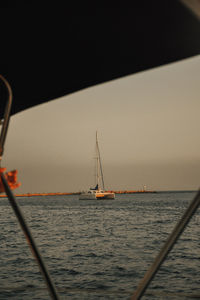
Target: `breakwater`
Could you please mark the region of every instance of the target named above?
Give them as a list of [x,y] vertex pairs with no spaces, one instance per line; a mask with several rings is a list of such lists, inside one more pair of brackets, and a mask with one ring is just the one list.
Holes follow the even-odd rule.
[[[78,195],[81,193],[79,192],[48,192],[45,192],[41,193],[31,193],[15,194],[16,197],[25,197],[42,196],[53,196],[74,195]],[[144,193],[156,193],[156,191],[146,190],[120,190],[118,191],[110,190],[105,192],[111,192],[117,194],[127,194]],[[6,197],[5,193],[4,195],[3,193],[0,197]]]

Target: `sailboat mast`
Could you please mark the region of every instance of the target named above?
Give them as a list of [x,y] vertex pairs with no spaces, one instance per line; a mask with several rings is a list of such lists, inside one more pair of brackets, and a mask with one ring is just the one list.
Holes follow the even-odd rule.
[[105,189],[104,182],[103,173],[101,161],[100,152],[98,143],[98,139],[97,130],[96,133],[96,143],[97,159],[97,184],[99,184],[99,180],[100,174],[98,173],[101,173],[102,185],[104,191]]
[[97,140],[96,143],[96,151],[95,158],[96,162],[95,166],[96,172],[95,170],[96,181],[96,185],[98,188],[99,190],[99,179],[100,175],[98,174],[100,174],[99,169],[99,160],[97,146]]

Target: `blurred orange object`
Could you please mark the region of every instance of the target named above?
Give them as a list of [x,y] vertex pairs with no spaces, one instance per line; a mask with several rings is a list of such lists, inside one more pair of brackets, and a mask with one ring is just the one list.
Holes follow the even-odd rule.
[[[9,186],[12,190],[17,188],[22,184],[17,182],[17,175],[18,171],[16,170],[11,171],[7,172],[4,174]],[[5,192],[4,187],[0,176],[0,193],[1,193]],[[0,168],[0,175],[6,171],[6,168]]]

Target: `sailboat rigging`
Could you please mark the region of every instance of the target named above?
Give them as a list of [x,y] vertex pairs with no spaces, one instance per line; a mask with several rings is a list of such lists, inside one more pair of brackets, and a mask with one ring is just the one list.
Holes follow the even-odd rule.
[[115,199],[115,193],[105,191],[105,187],[103,175],[103,170],[101,160],[100,151],[98,141],[98,136],[96,131],[96,152],[95,161],[96,159],[95,168],[95,178],[96,182],[95,184],[95,188],[91,188],[87,191],[86,192],[82,192],[79,197],[80,200],[85,200],[104,199]]

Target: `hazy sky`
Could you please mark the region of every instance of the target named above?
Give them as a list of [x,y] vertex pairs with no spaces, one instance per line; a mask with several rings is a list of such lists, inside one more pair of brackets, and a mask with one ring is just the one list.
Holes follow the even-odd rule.
[[103,165],[106,189],[141,189],[145,183],[147,189],[160,190],[192,190],[200,187],[200,140],[199,136],[200,126],[200,55],[182,61],[139,73],[80,91],[21,112],[11,117],[2,165],[9,170],[17,168],[19,172],[19,179],[23,185],[15,192],[72,192],[86,189],[94,184],[94,165],[95,133],[98,129],[99,142]]

